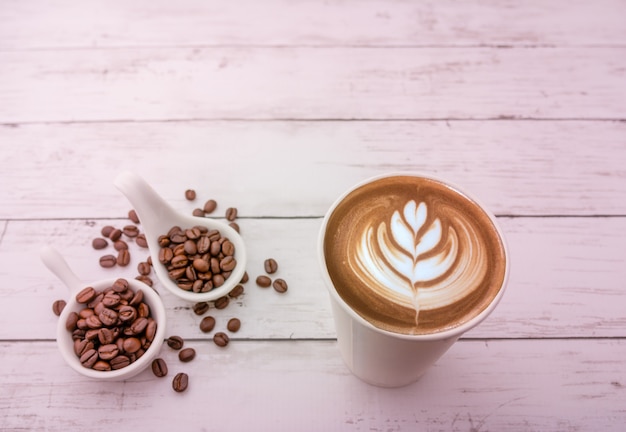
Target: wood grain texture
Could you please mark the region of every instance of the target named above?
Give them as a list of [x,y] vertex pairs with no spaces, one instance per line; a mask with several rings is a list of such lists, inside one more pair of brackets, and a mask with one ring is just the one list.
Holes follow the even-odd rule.
[[[130,204],[113,185],[113,179],[122,170],[132,170],[145,177],[161,195],[177,208],[190,211],[212,197],[221,204],[215,213],[221,217],[228,206],[237,206],[242,217],[277,216],[322,216],[336,198],[351,186],[371,176],[392,172],[418,172],[440,176],[467,189],[497,215],[626,215],[626,122],[558,121],[500,121],[354,122],[204,122],[97,123],[26,125],[0,127],[1,158],[0,163],[0,219],[47,218],[101,218],[126,216]],[[184,200],[184,191],[191,187],[198,191],[197,203]]]
[[[626,345],[623,340],[565,340],[539,341],[460,341],[416,384],[400,389],[381,389],[364,384],[350,374],[341,361],[335,342],[233,342],[224,350],[210,343],[188,342],[198,353],[191,363],[182,364],[168,347],[162,348],[162,356],[169,365],[169,376],[160,380],[147,371],[124,383],[97,383],[86,380],[67,367],[52,342],[0,343],[0,378],[3,390],[0,394],[0,425],[9,430],[57,431],[76,430],[108,431],[112,429],[170,429],[179,427],[183,420],[185,430],[226,431],[256,430],[265,431],[402,431],[406,430],[445,431],[514,430],[543,431],[569,431],[588,430],[621,431],[626,418],[624,407],[626,375],[623,367]],[[190,384],[186,393],[176,394],[171,390],[171,378],[179,371],[188,372]]]
[[[511,275],[504,298],[490,317],[465,336],[471,338],[626,337],[626,317],[622,309],[626,299],[626,258],[622,252],[626,239],[626,218],[500,218],[511,254]],[[274,275],[288,281],[289,291],[282,296],[271,289],[261,289],[251,280],[245,286],[245,294],[224,310],[211,309],[207,314],[216,317],[219,327],[224,328],[228,319],[234,316],[242,319],[242,329],[232,337],[244,339],[331,339],[336,337],[327,293],[320,274],[316,251],[316,242],[321,219],[247,219],[240,222],[249,255],[248,271],[252,280],[264,272],[263,261],[271,256],[279,262],[279,272]],[[42,244],[52,244],[62,251],[78,276],[84,281],[136,276],[138,263],[146,258],[147,252],[131,243],[132,261],[127,268],[101,269],[97,258],[114,250],[111,246],[102,252],[91,249],[91,240],[104,224],[125,225],[128,221],[47,220],[43,221],[12,221],[8,223],[0,247],[0,263],[11,263],[1,267],[0,278],[4,307],[11,325],[0,326],[0,340],[54,339],[57,319],[51,312],[52,301],[69,296],[63,284],[38,261],[37,254]],[[163,296],[169,318],[168,333],[196,339],[209,339],[213,336],[203,334],[198,327],[201,319],[191,311],[192,304],[183,302],[161,287],[157,280],[155,286]]]
[[626,119],[626,48],[550,48],[516,49],[477,48],[473,49],[401,48],[380,48],[230,47],[226,48],[133,48],[113,50],[67,50],[16,52],[0,52],[0,98],[0,123],[132,120],[221,119],[401,119],[581,118]]
[[185,0],[172,3],[166,0],[113,1],[89,1],[78,4],[67,0],[40,3],[35,1],[3,0],[0,10],[0,49],[7,50],[86,47],[91,48],[138,46],[233,45],[396,46],[456,46],[499,45],[522,46],[553,45],[624,45],[626,26],[623,19],[626,6],[621,0],[581,1],[527,1],[520,3],[501,0],[458,2],[452,0],[417,2],[399,0],[349,1],[306,1],[272,0],[260,2],[252,0],[220,1]]

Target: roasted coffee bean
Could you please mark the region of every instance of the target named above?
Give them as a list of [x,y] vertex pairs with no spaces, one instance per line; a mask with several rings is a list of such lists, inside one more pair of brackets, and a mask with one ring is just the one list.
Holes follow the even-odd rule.
[[104,249],[108,244],[108,242],[103,238],[97,237],[99,238],[94,238],[92,241],[92,247],[97,250]]
[[227,329],[232,332],[236,332],[240,329],[241,325],[241,323],[239,319],[235,318],[231,318],[228,322],[227,325]]
[[105,328],[100,328],[98,331],[98,339],[101,345],[104,345],[111,344],[115,341],[116,337],[116,333],[113,329],[104,327]]
[[144,275],[140,275],[136,277],[135,278],[135,279],[141,282],[142,282],[150,287],[154,286],[153,285],[153,280],[149,277]]
[[60,299],[53,302],[52,309],[54,314],[58,316],[60,316],[61,312],[62,312],[66,305],[66,303],[64,300]]
[[209,214],[216,210],[217,204],[216,200],[210,199],[207,201],[206,201],[203,207],[203,210],[205,214]]
[[205,316],[201,321],[199,325],[200,330],[205,333],[209,333],[210,332],[214,329],[216,321],[214,317],[210,316]]
[[221,244],[218,242],[220,241],[212,241],[209,250],[210,254],[214,257],[218,256],[221,251]]
[[202,209],[198,208],[196,208],[192,211],[192,215],[196,217],[204,217],[205,214]]
[[266,288],[270,286],[271,286],[272,281],[269,277],[264,275],[261,275],[256,278],[256,284],[260,287]]
[[87,368],[91,368],[95,363],[98,359],[98,352],[94,349],[90,349],[86,351],[80,356],[80,361],[83,366]]
[[231,256],[227,256],[221,260],[220,263],[220,269],[224,272],[232,272],[236,266],[236,260]]
[[173,257],[173,250],[168,247],[164,247],[159,250],[159,262],[163,264],[169,264],[171,261]]
[[98,360],[92,367],[92,369],[99,371],[108,371],[112,370],[110,363],[104,360]]
[[205,260],[201,258],[197,258],[193,260],[192,264],[194,269],[199,272],[204,273],[208,272],[210,268],[210,267],[209,263]]
[[174,391],[179,392],[183,392],[187,389],[188,385],[188,375],[185,373],[181,372],[176,375],[173,380],[172,385]]
[[[138,335],[142,333],[146,328],[148,324],[148,319],[140,314],[138,318],[134,321],[132,323],[129,328],[130,334],[134,335]],[[143,302],[142,305],[144,304]]]
[[183,348],[179,353],[179,360],[182,362],[189,362],[195,358],[196,352],[193,348]]
[[224,255],[229,256],[233,256],[235,251],[235,248],[233,243],[228,240],[225,240],[221,246],[221,250]]
[[235,222],[230,222],[228,225],[232,228],[238,233],[240,233],[240,226]]
[[131,354],[136,352],[141,348],[142,344],[140,340],[138,338],[134,337],[130,337],[123,340],[123,348],[126,353],[131,353]]
[[143,299],[144,299],[144,295],[142,290],[137,290],[129,301],[128,303],[132,306],[137,306],[142,303]]
[[85,338],[88,340],[98,342],[98,336],[100,329],[98,328],[89,328],[85,333]]
[[123,249],[128,249],[128,245],[125,241],[121,240],[118,240],[114,242],[114,247],[116,251],[119,251]]
[[68,331],[74,331],[77,327],[77,323],[79,319],[78,313],[76,312],[70,312],[67,317],[66,321],[65,326]]
[[225,215],[226,219],[231,222],[235,220],[237,218],[237,214],[238,214],[237,208],[231,207],[226,210]]
[[182,268],[187,266],[188,264],[188,260],[187,256],[183,255],[177,255],[173,257],[171,261],[171,265],[175,268]]
[[128,215],[129,219],[136,224],[139,224],[140,222],[140,221],[136,212],[134,209],[130,209],[132,210],[129,210]]
[[184,243],[187,239],[186,235],[182,231],[174,234],[169,237],[171,242],[176,244],[180,244]]
[[125,235],[130,238],[134,238],[138,236],[139,234],[139,230],[137,226],[133,225],[128,225],[124,226],[122,231],[124,235]]
[[220,274],[215,274],[212,279],[213,287],[216,288],[220,287],[221,286],[225,283],[225,278],[224,276]]
[[166,362],[161,358],[157,358],[152,361],[152,362],[151,366],[153,374],[157,377],[163,377],[167,375],[168,374],[168,370]]
[[110,343],[112,344],[101,345],[98,349],[98,354],[100,359],[105,360],[110,360],[117,356],[119,354],[119,350],[118,345]]
[[229,344],[229,339],[228,335],[222,332],[218,332],[214,334],[213,340],[216,345],[220,347],[224,347]]
[[117,322],[118,318],[118,314],[117,312],[113,310],[108,308],[105,308],[98,314],[98,318],[100,322],[106,326],[111,326],[115,324]]
[[166,339],[166,342],[169,347],[175,350],[179,350],[183,347],[184,343],[184,339],[178,336],[170,336],[170,337]]
[[264,265],[265,270],[267,274],[272,274],[276,272],[278,268],[278,264],[277,263],[273,258],[270,258],[265,260]]
[[87,351],[94,349],[94,344],[92,341],[85,339],[78,339],[74,340],[74,351],[75,353],[79,358]]
[[96,290],[92,287],[86,287],[76,294],[75,298],[77,302],[81,304],[85,304],[92,300],[97,295]]
[[148,318],[148,324],[146,327],[145,331],[145,335],[146,339],[150,342],[152,342],[156,336],[157,326],[156,319],[155,321],[152,317]]
[[110,234],[116,229],[112,226],[108,225],[106,226],[105,226],[101,229],[101,233],[103,237],[110,238]]
[[117,265],[121,266],[125,266],[129,264],[130,260],[130,254],[128,250],[127,249],[123,249],[118,252],[118,255],[116,261]]
[[101,257],[100,256],[99,262],[101,267],[106,268],[110,268],[115,266],[117,262],[117,258],[113,255],[108,254],[110,255],[105,255]]
[[120,239],[123,233],[121,229],[115,228],[110,232],[109,237],[114,242]]
[[84,309],[83,309],[78,312],[79,317],[83,319],[85,319],[90,316],[94,315],[95,313],[94,309],[88,307]]
[[188,239],[184,244],[184,249],[186,254],[189,255],[195,255],[197,252],[197,248],[196,243],[194,240]]
[[118,315],[119,319],[123,322],[130,322],[132,323],[137,317],[137,310],[132,306],[129,305],[125,305],[120,308]]
[[122,368],[128,366],[131,362],[129,357],[125,355],[118,355],[118,356],[110,360],[110,364],[113,370],[117,370]]
[[243,284],[248,282],[249,278],[249,276],[247,272],[248,271],[245,271],[243,276],[240,282],[241,283]]
[[151,271],[151,266],[146,262],[140,262],[137,267],[138,273],[141,275],[149,275]]
[[185,191],[185,198],[190,201],[192,201],[196,199],[196,194],[195,190],[191,189],[189,189]]
[[139,234],[135,239],[136,244],[141,247],[144,248],[148,248],[147,240],[146,239],[145,234]]
[[129,288],[129,284],[127,280],[123,278],[119,278],[117,279],[116,279],[112,286],[113,291],[117,293],[121,293],[125,291]]
[[229,298],[228,296],[224,296],[219,298],[214,301],[214,306],[215,304],[216,309],[224,309],[228,306],[229,302]]
[[209,303],[207,302],[198,302],[193,305],[193,310],[196,315],[202,315],[208,311],[210,307]]
[[243,285],[239,284],[236,286],[230,291],[228,295],[232,298],[236,298],[240,296],[244,292],[244,288]]
[[273,283],[273,287],[276,291],[280,293],[284,293],[288,290],[288,286],[285,280],[278,278]]
[[110,308],[117,306],[120,302],[121,300],[121,296],[113,291],[109,291],[104,296],[101,301],[105,307]]
[[86,326],[90,329],[98,329],[102,327],[103,325],[102,321],[95,314],[90,316],[85,319]]

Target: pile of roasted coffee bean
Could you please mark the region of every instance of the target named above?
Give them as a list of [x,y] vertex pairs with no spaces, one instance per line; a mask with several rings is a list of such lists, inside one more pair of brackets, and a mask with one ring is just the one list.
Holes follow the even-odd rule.
[[74,350],[84,367],[102,371],[121,369],[139,359],[150,346],[156,334],[157,322],[151,317],[150,308],[143,300],[143,293],[140,289],[134,293],[126,279],[118,278],[113,285],[99,292],[92,287],[86,287],[76,294],[76,301],[84,307],[79,311],[69,313],[65,325],[74,340]]
[[229,278],[237,263],[235,257],[235,246],[227,237],[223,237],[218,230],[211,230],[203,226],[195,226],[189,229],[183,229],[178,226],[174,226],[165,234],[159,236],[158,241],[160,248],[158,255],[160,263],[166,267],[169,278],[175,282],[178,287],[186,291],[192,291],[196,293],[204,293],[221,286]]

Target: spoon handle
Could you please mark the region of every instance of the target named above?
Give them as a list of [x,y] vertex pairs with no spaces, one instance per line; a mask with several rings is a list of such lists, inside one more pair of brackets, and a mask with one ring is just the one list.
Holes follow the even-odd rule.
[[59,252],[54,248],[50,246],[43,246],[40,251],[40,258],[49,270],[57,276],[69,289],[71,293],[78,292],[82,287],[82,283],[70,268],[65,260]]

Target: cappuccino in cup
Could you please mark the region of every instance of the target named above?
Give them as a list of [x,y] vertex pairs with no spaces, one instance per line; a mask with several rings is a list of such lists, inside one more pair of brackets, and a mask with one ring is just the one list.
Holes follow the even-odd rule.
[[[393,352],[385,361],[357,358],[359,354],[375,357],[384,344],[386,352],[394,349],[387,339],[384,343],[374,342],[373,334],[402,341],[400,345],[412,344],[421,348],[410,348],[418,358],[415,363],[432,363],[463,333],[486,317],[500,298],[508,273],[508,264],[506,248],[495,218],[473,199],[448,183],[429,177],[397,174],[374,178],[354,187],[335,202],[325,217],[320,235],[320,262],[331,296],[340,347],[346,361],[353,371],[369,382],[381,385],[402,385],[405,380],[397,376],[392,380],[366,377],[370,372],[355,372],[359,363],[363,370],[371,370],[369,363],[377,364],[372,369],[391,367],[397,369],[389,374],[398,374],[399,364],[394,365]],[[425,370],[421,365],[417,370],[407,370],[407,381],[415,380]],[[427,340],[438,346],[434,351],[419,343]]]

